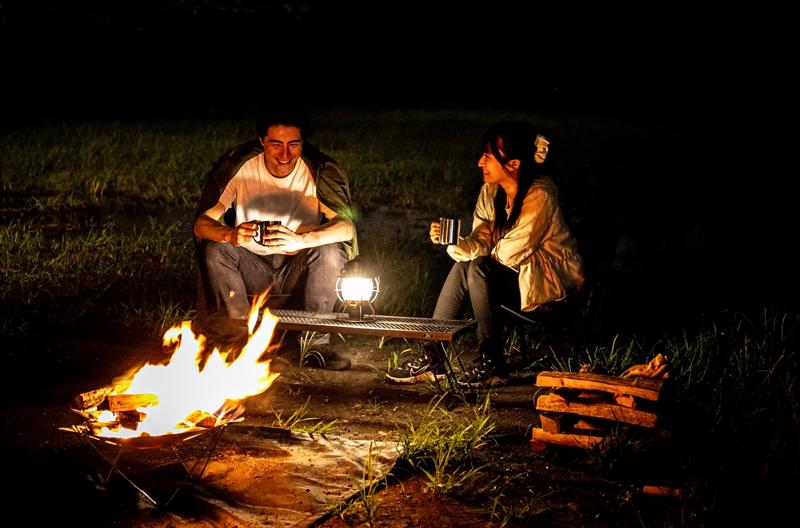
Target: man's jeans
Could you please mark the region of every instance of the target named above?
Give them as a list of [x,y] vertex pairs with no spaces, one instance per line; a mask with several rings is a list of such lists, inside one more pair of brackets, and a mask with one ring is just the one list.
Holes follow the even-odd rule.
[[456,319],[460,318],[468,300],[477,323],[477,337],[481,352],[490,355],[489,359],[501,361],[502,353],[497,318],[492,308],[504,304],[514,307],[519,306],[520,296],[517,273],[488,256],[482,256],[470,261],[455,263],[452,268],[439,295],[433,317],[437,319]]
[[343,244],[337,243],[301,250],[297,255],[279,255],[259,256],[240,246],[235,246],[229,243],[204,240],[198,244],[198,312],[203,323],[212,324],[247,320],[250,307],[249,295],[258,295],[270,287],[270,295],[296,294],[303,290],[303,309],[318,312],[332,312],[337,298],[335,290],[337,278],[347,261]]

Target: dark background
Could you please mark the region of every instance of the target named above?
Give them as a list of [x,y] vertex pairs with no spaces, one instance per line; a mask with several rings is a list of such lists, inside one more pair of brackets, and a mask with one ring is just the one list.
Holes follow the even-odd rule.
[[526,8],[502,1],[471,9],[457,4],[443,6],[412,2],[383,2],[356,6],[334,2],[195,1],[155,0],[130,3],[35,0],[2,4],[3,46],[8,78],[5,108],[30,111],[40,108],[77,114],[161,111],[189,111],[208,106],[250,103],[280,91],[299,92],[315,102],[410,103],[445,101],[497,104],[527,104],[542,109],[631,113],[657,112],[661,118],[706,106],[720,95],[709,82],[728,66],[729,57],[701,44],[708,24],[705,17],[689,16],[675,4],[649,9],[570,6],[561,12],[533,4]]
[[177,116],[240,115],[265,100],[299,94],[309,105],[341,105],[392,108],[450,105],[533,111],[569,119],[591,116],[645,127],[640,142],[603,154],[600,170],[616,171],[616,182],[599,199],[611,199],[605,220],[614,216],[619,203],[627,210],[626,228],[661,239],[674,229],[673,241],[685,240],[686,230],[699,226],[702,252],[688,251],[679,242],[669,245],[670,258],[660,263],[662,277],[674,267],[678,282],[691,281],[692,287],[680,293],[691,304],[693,294],[720,299],[722,303],[756,305],[774,300],[793,303],[798,293],[793,252],[794,198],[789,190],[792,170],[781,155],[792,142],[781,131],[793,109],[785,100],[792,90],[787,78],[785,14],[754,8],[739,12],[672,3],[637,6],[525,4],[499,1],[468,8],[458,2],[442,6],[417,2],[379,2],[357,5],[328,2],[278,2],[194,0],[157,0],[133,2],[31,0],[0,5],[3,82],[2,121],[13,126],[67,119],[144,119]]

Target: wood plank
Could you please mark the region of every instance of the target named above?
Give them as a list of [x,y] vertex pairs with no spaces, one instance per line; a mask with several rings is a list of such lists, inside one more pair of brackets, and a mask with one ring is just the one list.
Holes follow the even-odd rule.
[[549,432],[539,428],[533,428],[532,437],[532,442],[543,442],[556,444],[587,449],[602,442],[605,437],[599,436],[581,435],[575,434],[555,433]]
[[153,394],[111,394],[107,396],[109,405],[109,409],[113,412],[127,411],[134,410],[141,407],[145,407],[158,404],[158,397]]
[[621,406],[633,409],[637,408],[636,407],[636,401],[634,397],[630,395],[626,394],[615,394],[614,399],[617,404]]
[[97,407],[100,410],[108,410],[108,406],[106,400],[107,395],[114,393],[120,393],[125,391],[130,385],[130,380],[110,385],[94,390],[82,393],[74,397],[70,403],[71,409],[86,410]]
[[539,416],[540,420],[541,428],[545,431],[553,433],[557,433],[561,432],[561,428],[560,419],[563,415],[552,413],[541,413]]
[[682,492],[681,488],[677,488],[664,486],[648,485],[643,485],[642,492],[646,495],[660,496],[669,497],[680,497]]
[[96,407],[104,401],[107,395],[113,391],[113,387],[109,386],[103,388],[81,393],[73,398],[70,404],[73,409],[86,410]]
[[536,386],[545,387],[596,390],[612,393],[627,394],[653,401],[658,401],[660,392],[664,381],[660,379],[638,378],[621,378],[597,374],[544,371],[538,374],[536,381]]
[[184,424],[190,427],[197,427],[210,428],[216,426],[217,419],[215,415],[199,410],[194,411],[182,421]]
[[120,411],[115,413],[117,417],[120,427],[133,430],[138,430],[139,423],[144,420],[147,414],[134,410],[126,410],[124,411]]
[[657,414],[640,410],[632,409],[609,403],[586,404],[577,402],[563,402],[560,397],[553,398],[549,395],[542,395],[536,401],[536,410],[569,413],[596,418],[600,418],[637,425],[650,428],[656,427]]

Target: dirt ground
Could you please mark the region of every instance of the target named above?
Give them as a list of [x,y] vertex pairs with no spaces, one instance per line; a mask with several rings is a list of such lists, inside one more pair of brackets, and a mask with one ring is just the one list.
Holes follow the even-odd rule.
[[[3,450],[10,473],[12,503],[20,506],[30,524],[47,520],[74,521],[93,526],[231,526],[232,520],[199,517],[158,523],[143,514],[134,495],[119,486],[100,490],[93,479],[100,459],[74,435],[58,429],[81,421],[68,407],[74,395],[105,385],[128,369],[165,358],[160,342],[115,331],[113,323],[104,328],[78,329],[71,336],[62,336],[55,345],[47,338],[38,353],[13,358],[13,368],[6,371],[3,423]],[[380,501],[375,518],[376,526],[522,526],[527,525],[640,526],[640,517],[671,507],[668,502],[639,494],[641,482],[614,481],[591,470],[582,451],[571,448],[551,447],[539,452],[529,441],[531,427],[539,423],[534,406],[536,390],[533,371],[519,374],[513,384],[490,391],[496,427],[492,440],[477,455],[477,463],[484,464],[483,489],[445,496],[430,493],[423,473],[399,471],[377,494]],[[307,416],[327,422],[337,420],[329,433],[352,440],[397,440],[398,426],[419,420],[436,394],[429,385],[400,386],[385,384],[380,374],[390,353],[414,345],[400,340],[388,340],[381,349],[376,337],[346,336],[344,341],[334,337],[335,350],[354,359],[352,370],[336,372],[298,365],[280,356],[272,364],[280,376],[268,391],[245,401],[244,425],[276,427],[276,411],[286,417],[308,400]],[[339,515],[323,515],[311,524],[322,526],[348,526]],[[452,417],[473,413],[470,403],[450,399]],[[223,436],[219,449],[233,449]],[[348,522],[359,526],[366,519],[350,518]]]

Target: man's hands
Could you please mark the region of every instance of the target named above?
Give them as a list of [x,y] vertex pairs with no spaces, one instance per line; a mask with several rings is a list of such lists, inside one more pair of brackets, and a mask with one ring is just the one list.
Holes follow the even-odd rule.
[[[284,226],[275,224],[276,225],[265,226],[262,235],[263,242],[261,245],[269,250],[269,254],[277,253],[284,254],[289,254],[308,247],[304,241],[303,235],[299,234]],[[231,227],[227,241],[236,246],[245,244],[253,241],[254,237],[258,234],[258,224],[255,222],[244,222],[232,229]]]
[[[265,231],[262,235],[263,242],[263,246],[270,249],[270,253],[284,253],[289,254],[309,247],[305,242],[303,235],[295,232],[283,225],[274,224],[269,226],[264,227]],[[258,232],[254,229],[251,237]],[[237,227],[237,229],[245,225],[246,223]]]
[[253,240],[253,238],[258,234],[257,224],[254,222],[244,222],[233,228],[232,228],[228,237],[227,236],[227,241],[236,246],[244,244]]

